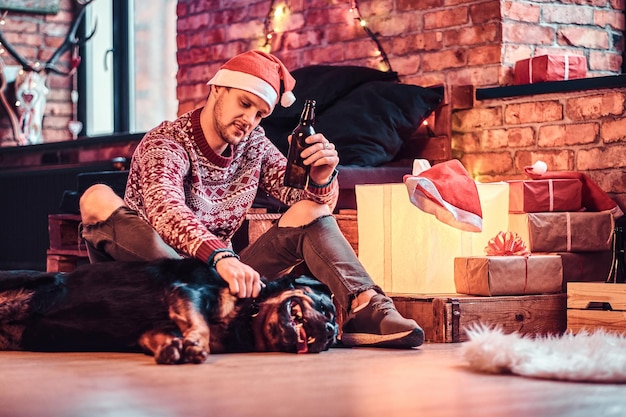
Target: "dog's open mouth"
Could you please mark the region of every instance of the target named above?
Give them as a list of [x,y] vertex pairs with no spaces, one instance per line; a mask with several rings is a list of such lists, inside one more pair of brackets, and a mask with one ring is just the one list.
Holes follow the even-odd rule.
[[304,325],[305,321],[301,304],[298,303],[297,300],[290,300],[289,307],[291,319],[291,323],[295,330],[297,336],[297,340],[296,347],[297,353],[307,353],[309,344],[314,343],[316,339],[313,337],[307,337],[307,333]]

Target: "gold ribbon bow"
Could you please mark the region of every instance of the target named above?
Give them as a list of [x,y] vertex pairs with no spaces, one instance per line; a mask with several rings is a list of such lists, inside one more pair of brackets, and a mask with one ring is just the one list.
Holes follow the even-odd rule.
[[514,255],[521,256],[526,256],[530,255],[530,251],[527,250],[526,245],[519,235],[513,232],[504,232],[500,231],[494,238],[490,239],[485,249],[486,256],[510,256]]

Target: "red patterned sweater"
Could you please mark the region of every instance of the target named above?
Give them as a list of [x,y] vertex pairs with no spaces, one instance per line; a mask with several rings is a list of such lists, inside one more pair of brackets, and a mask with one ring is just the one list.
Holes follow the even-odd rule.
[[218,155],[209,147],[200,126],[200,108],[171,121],[167,121],[148,132],[140,142],[133,156],[125,194],[125,203],[152,225],[167,244],[184,254],[206,261],[215,249],[229,247],[232,236],[242,224],[259,187],[289,206],[304,198],[327,204],[333,209],[338,197],[338,184],[336,179],[324,187],[311,187],[305,191],[283,186],[283,181],[286,159],[265,135],[261,126],[255,129],[235,147],[231,146],[229,157]]

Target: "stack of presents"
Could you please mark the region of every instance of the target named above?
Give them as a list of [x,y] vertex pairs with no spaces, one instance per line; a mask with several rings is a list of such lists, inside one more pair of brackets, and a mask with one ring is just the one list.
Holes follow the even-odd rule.
[[615,202],[584,174],[573,172],[549,172],[542,163],[526,168],[527,180],[486,183],[475,183],[457,159],[430,167],[417,160],[413,175],[405,177],[404,184],[363,185],[356,188],[358,212],[359,258],[378,285],[391,294],[459,294],[484,297],[519,297],[550,294],[566,295],[567,283],[591,281],[604,286],[615,262],[614,240],[615,220],[623,214]]

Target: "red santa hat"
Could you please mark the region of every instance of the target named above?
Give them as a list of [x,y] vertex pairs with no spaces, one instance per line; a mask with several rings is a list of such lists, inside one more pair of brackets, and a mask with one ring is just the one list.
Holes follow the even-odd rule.
[[[264,52],[255,50],[243,53],[232,58],[224,64],[207,84],[236,88],[255,94],[265,101],[270,107],[271,112],[277,103],[279,96],[282,107],[288,107],[296,101],[293,91],[296,81],[278,58]],[[281,96],[281,81],[284,91]]]
[[442,222],[463,231],[478,232],[482,231],[482,209],[476,184],[459,160],[453,159],[435,165],[431,167],[427,160],[416,160],[414,164],[413,175],[405,175],[404,182],[408,189],[410,201],[423,211],[433,215]]

